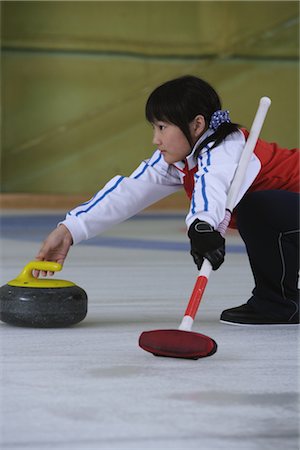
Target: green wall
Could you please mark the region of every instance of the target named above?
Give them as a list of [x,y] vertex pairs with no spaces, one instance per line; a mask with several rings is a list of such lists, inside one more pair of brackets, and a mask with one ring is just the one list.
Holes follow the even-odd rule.
[[187,73],[198,75],[212,83],[223,99],[223,106],[231,111],[232,120],[250,127],[260,96],[269,95],[273,102],[261,136],[287,147],[297,147],[299,134],[299,84],[298,57],[299,3],[286,1],[248,2],[171,1],[97,2],[45,2],[2,2],[2,142],[2,192],[61,193],[93,193],[118,172],[127,175],[139,164],[140,160],[152,154],[151,128],[144,119],[144,106],[148,95],[159,83]]

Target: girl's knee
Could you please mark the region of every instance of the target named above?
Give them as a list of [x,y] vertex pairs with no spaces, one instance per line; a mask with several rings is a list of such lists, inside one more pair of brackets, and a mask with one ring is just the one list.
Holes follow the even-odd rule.
[[259,229],[261,230],[286,231],[299,228],[299,197],[296,193],[285,191],[275,191],[259,191],[246,194],[237,207],[237,224],[239,229],[252,230]]

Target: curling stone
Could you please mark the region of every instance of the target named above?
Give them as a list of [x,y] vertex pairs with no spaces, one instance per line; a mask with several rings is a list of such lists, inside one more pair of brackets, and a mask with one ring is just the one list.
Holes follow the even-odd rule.
[[12,280],[0,288],[0,320],[9,324],[18,326],[48,328],[55,327],[64,327],[76,324],[83,320],[87,313],[87,295],[85,291],[70,281],[53,279],[42,279],[33,277],[32,270],[49,271],[55,272],[61,270],[62,266],[57,263],[45,261],[32,261],[26,265],[18,277]]

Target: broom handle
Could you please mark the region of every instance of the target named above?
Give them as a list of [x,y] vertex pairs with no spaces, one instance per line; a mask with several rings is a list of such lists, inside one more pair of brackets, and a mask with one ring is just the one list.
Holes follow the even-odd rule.
[[[237,168],[229,190],[226,205],[226,212],[223,220],[218,227],[218,231],[224,236],[230,221],[233,209],[236,203],[246,172],[250,160],[258,139],[261,130],[268,110],[271,104],[271,100],[267,97],[262,97],[260,100],[259,105],[244,148],[240,158],[239,163]],[[190,331],[191,329],[206,287],[212,268],[210,262],[205,258],[199,273],[184,316],[179,327],[180,330]]]

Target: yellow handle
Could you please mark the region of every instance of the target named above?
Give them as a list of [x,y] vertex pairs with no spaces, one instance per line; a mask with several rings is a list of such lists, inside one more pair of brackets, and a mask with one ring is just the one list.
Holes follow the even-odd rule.
[[44,271],[48,271],[52,272],[61,271],[62,267],[62,265],[54,262],[46,261],[30,261],[24,268],[17,278],[24,281],[29,281],[36,280],[36,278],[32,276],[32,272],[33,270]]
[[43,279],[35,278],[32,274],[32,270],[44,271],[49,272],[47,271],[54,272],[61,271],[62,265],[58,263],[47,261],[31,261],[24,267],[22,271],[15,279],[10,281],[8,284],[12,286],[29,287],[49,287],[49,288],[74,286],[75,284],[71,282],[65,280],[47,279]]

